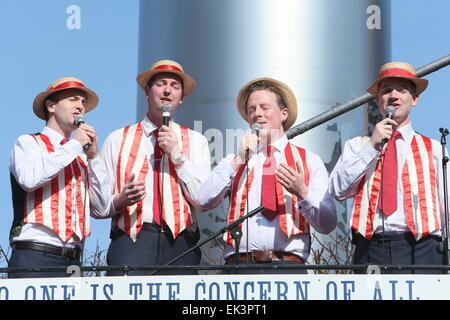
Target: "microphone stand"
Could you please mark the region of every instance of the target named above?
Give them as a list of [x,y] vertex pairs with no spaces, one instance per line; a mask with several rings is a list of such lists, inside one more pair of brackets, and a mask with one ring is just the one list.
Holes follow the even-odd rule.
[[448,240],[449,242],[448,236],[449,232],[448,211],[448,201],[447,178],[447,162],[449,161],[449,157],[446,154],[446,137],[449,133],[448,128],[440,128],[439,130],[441,134],[442,156],[443,181],[444,197],[444,212],[445,222],[444,227],[445,225],[445,235],[443,238],[443,245],[444,253],[443,251],[444,259],[444,265],[449,265],[449,245]]
[[[239,218],[235,221],[225,226],[221,229],[206,239],[198,243],[193,247],[188,250],[165,264],[167,266],[172,264],[203,245],[208,242],[220,235],[228,231],[230,231],[232,235],[235,233],[237,237],[235,240],[236,242],[235,246],[237,251],[235,252],[239,253],[239,242],[242,235],[239,225],[249,218],[264,210],[264,206],[259,206],[251,211],[246,215]],[[150,274],[153,275],[159,271],[157,270]],[[235,256],[238,257],[238,254]]]

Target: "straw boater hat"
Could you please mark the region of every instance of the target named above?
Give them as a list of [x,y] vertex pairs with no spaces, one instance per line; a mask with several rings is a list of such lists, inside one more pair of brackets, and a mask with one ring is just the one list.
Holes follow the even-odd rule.
[[51,95],[56,92],[69,89],[77,89],[83,91],[87,96],[85,110],[86,113],[92,110],[98,105],[99,99],[97,95],[90,89],[86,87],[82,81],[76,78],[70,77],[64,77],[57,80],[50,84],[46,90],[38,94],[35,98],[33,104],[33,110],[36,115],[41,119],[45,120],[44,108],[46,107],[45,104],[46,99]]
[[414,83],[416,88],[416,95],[418,95],[426,89],[428,84],[428,80],[416,77],[416,71],[410,64],[402,62],[391,62],[384,65],[380,68],[379,76],[372,84],[367,90],[370,94],[377,95],[379,87],[380,82],[384,79],[389,78],[399,78],[406,79]]
[[193,91],[196,85],[195,80],[189,75],[185,73],[182,66],[176,62],[171,60],[160,60],[152,65],[150,69],[139,74],[136,79],[139,84],[144,90],[147,85],[148,81],[154,76],[159,73],[172,73],[178,75],[182,79],[183,85],[183,95],[186,96]]
[[295,122],[297,118],[297,101],[295,96],[292,90],[285,84],[280,81],[271,78],[263,77],[251,81],[244,85],[239,92],[237,98],[237,108],[242,117],[247,121],[247,110],[246,106],[248,98],[250,94],[248,89],[254,84],[258,82],[262,82],[269,86],[275,87],[279,89],[282,97],[288,109],[288,117],[283,126],[284,130],[289,129]]

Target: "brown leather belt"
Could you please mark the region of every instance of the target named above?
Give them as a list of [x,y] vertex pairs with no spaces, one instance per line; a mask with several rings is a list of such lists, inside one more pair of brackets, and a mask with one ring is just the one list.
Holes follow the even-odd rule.
[[[248,261],[256,263],[263,263],[277,261],[285,261],[296,262],[304,265],[304,260],[298,256],[294,254],[287,252],[276,251],[270,250],[256,250],[248,253],[239,253],[239,261]],[[233,263],[235,260],[235,254],[233,254],[224,259],[229,263]]]
[[65,258],[72,259],[79,259],[81,255],[81,251],[80,248],[66,248],[53,246],[49,245],[26,241],[17,241],[13,243],[13,249],[33,250],[51,254],[60,256]]

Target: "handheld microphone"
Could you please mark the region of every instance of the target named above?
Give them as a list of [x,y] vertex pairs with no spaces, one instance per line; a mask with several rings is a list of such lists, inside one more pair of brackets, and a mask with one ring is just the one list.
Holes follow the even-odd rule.
[[[392,119],[393,119],[396,112],[396,108],[390,105],[384,108],[385,114],[385,118]],[[389,139],[384,138],[381,144],[381,148],[382,150],[384,146],[388,141]]]
[[162,110],[162,115],[163,125],[168,126],[169,124],[171,109],[172,109],[172,105],[169,103],[165,102],[160,108],[161,112]]
[[[251,128],[251,134],[255,134],[258,138],[259,137],[259,133],[261,129],[261,125],[257,123],[253,123],[255,124],[252,124],[250,128]],[[250,150],[247,148],[246,150],[247,154],[248,154]]]
[[[85,123],[84,116],[83,114],[77,114],[79,115],[75,115],[74,120],[74,126],[75,124],[78,128],[81,124],[83,124]],[[83,146],[84,151],[88,151],[86,150],[89,149],[90,143],[87,143],[87,144]]]
[[384,108],[385,113],[385,117],[390,119],[394,119],[393,118],[396,112],[396,108],[390,105]]
[[77,114],[79,115],[75,115],[74,120],[74,125],[76,125],[78,127],[82,124],[86,123],[85,122],[84,117],[82,114]]
[[259,136],[259,132],[261,129],[261,125],[257,123],[255,123],[251,125],[251,133],[253,134],[257,134],[255,135]]

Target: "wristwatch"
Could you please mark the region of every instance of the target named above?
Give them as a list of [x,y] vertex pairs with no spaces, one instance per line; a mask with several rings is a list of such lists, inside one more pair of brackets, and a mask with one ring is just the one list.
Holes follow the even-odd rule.
[[178,165],[183,164],[186,160],[186,158],[183,152],[180,152],[180,153],[173,157],[171,157],[171,160],[173,164]]

